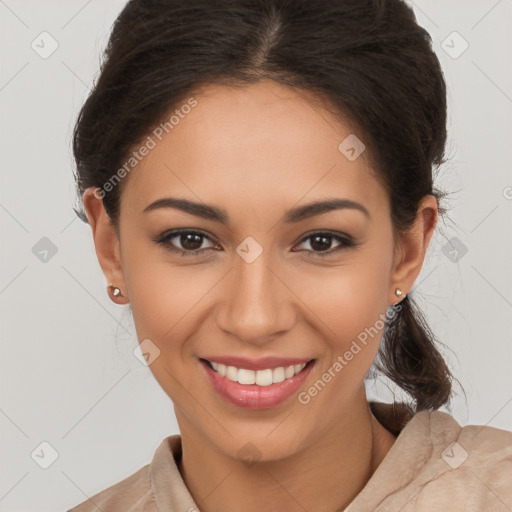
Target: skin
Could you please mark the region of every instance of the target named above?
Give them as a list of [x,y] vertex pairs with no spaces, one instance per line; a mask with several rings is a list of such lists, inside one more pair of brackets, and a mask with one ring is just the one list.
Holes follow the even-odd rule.
[[[271,355],[317,359],[301,392],[317,381],[365,328],[372,327],[388,307],[400,301],[394,293],[397,286],[408,294],[420,272],[438,218],[436,197],[424,196],[414,226],[394,243],[388,195],[367,163],[365,154],[350,162],[337,147],[354,129],[341,122],[309,95],[267,80],[241,88],[210,84],[194,95],[198,103],[131,172],[123,186],[119,222],[119,238],[92,187],[83,196],[99,262],[108,281],[120,288],[123,295],[112,300],[120,304],[130,303],[139,341],[149,338],[161,351],[149,368],[172,401],[182,437],[183,456],[179,471],[202,512],[275,510],[329,512],[347,506],[364,486],[396,440],[375,418],[369,409],[363,381],[378,351],[382,330],[305,406],[295,396],[270,410],[248,411],[226,402],[207,381],[197,358],[209,355],[242,355],[253,359]],[[143,214],[144,207],[165,196],[182,197],[224,208],[230,217],[230,227],[166,207]],[[280,221],[289,208],[329,197],[349,198],[366,206],[370,219],[355,209],[334,210],[291,225]],[[183,258],[151,240],[163,232],[180,228],[198,229],[208,235],[192,247],[217,247],[221,250]],[[337,250],[341,243],[332,237],[330,245],[318,248],[305,236],[324,229],[348,236],[359,244]],[[264,251],[254,262],[248,264],[235,250],[248,235],[254,238]],[[247,465],[237,452],[249,442],[258,449],[258,463]],[[179,236],[172,239],[174,246],[183,249]],[[332,251],[324,259],[314,254],[323,251]]]

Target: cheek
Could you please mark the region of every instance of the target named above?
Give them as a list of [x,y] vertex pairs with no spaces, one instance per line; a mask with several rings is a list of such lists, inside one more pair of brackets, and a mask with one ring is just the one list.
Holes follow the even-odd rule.
[[190,357],[194,352],[194,345],[190,342],[202,321],[201,312],[201,300],[214,284],[205,272],[194,272],[190,266],[187,271],[172,266],[169,262],[163,262],[162,256],[157,260],[152,253],[144,255],[140,252],[134,251],[127,259],[128,278],[127,285],[130,295],[131,308],[139,344],[148,339],[158,347],[159,356],[148,366],[155,378],[170,398],[182,407],[188,407],[183,401],[183,388],[191,389],[194,382],[194,375],[190,366]]
[[200,289],[199,280],[194,273],[190,271],[186,274],[177,267],[172,265],[164,250],[156,246],[152,242],[135,235],[135,230],[127,230],[122,234],[123,240],[123,256],[122,261],[126,287],[130,298],[130,304],[139,341],[147,338],[156,340],[159,347],[165,338],[165,334],[171,335],[181,318],[185,317],[187,311],[196,299]]
[[325,328],[326,338],[335,338],[345,341],[349,338],[356,337],[361,331],[374,325],[381,314],[386,312],[389,281],[389,267],[391,263],[391,251],[380,251],[376,254],[366,248],[341,266],[328,268],[316,268],[310,271],[301,273],[301,277],[294,286],[294,290],[310,310],[316,314]]
[[132,312],[139,337],[148,337],[156,340],[170,348],[170,341],[177,340],[191,332],[186,328],[190,322],[197,326],[198,319],[197,315],[201,311],[200,301],[212,286],[207,272],[201,271],[194,272],[191,267],[185,270],[160,261],[145,265],[141,268],[137,267],[138,263],[134,262],[129,271],[129,288]]
[[[373,261],[373,265],[366,264],[347,266],[328,279],[317,279],[315,292],[308,295],[308,308],[319,316],[315,324],[322,331],[316,333],[319,340],[323,339],[324,343],[319,346],[319,364],[310,386],[298,396],[298,401],[304,408],[307,418],[322,418],[322,423],[325,427],[341,420],[340,413],[362,387],[366,376],[377,355],[386,321],[387,295],[386,262]],[[303,283],[303,294],[314,285],[309,279]]]
[[[311,321],[320,330],[317,334],[319,340],[323,338],[325,343],[319,347],[323,352],[319,376],[328,371],[337,377],[325,376],[332,390],[346,390],[340,396],[357,388],[362,382],[377,355],[386,320],[387,301],[389,281],[389,271],[392,257],[391,244],[386,250],[386,240],[382,240],[362,250],[345,265],[335,268],[323,269],[305,273],[296,292],[314,315],[308,314]],[[322,396],[327,399],[328,392]]]

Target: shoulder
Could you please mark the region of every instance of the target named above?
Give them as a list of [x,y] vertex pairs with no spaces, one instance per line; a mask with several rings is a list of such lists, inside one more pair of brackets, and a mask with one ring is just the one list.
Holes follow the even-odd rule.
[[[472,425],[462,426],[449,414],[439,411],[419,413],[428,422],[433,449],[426,470],[422,475],[425,480],[415,500],[415,505],[420,510],[427,506],[432,507],[438,505],[452,503],[457,510],[462,506],[467,510],[506,511],[512,509],[512,432],[484,425]],[[428,467],[431,471],[429,475]]]
[[115,512],[119,511],[128,512],[156,512],[156,508],[151,488],[150,477],[150,465],[148,464],[138,470],[126,478],[94,495],[67,512],[96,512],[100,510],[103,512]]

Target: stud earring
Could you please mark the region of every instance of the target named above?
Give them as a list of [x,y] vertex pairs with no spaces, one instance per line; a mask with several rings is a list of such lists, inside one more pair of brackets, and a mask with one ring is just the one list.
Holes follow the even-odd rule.
[[[404,293],[400,288],[396,288],[395,291],[395,295],[399,297],[401,297],[405,294]],[[402,301],[398,301],[393,304],[395,306],[401,302]]]
[[116,297],[122,296],[121,290],[117,287],[116,288],[113,284],[109,283],[107,287],[107,288],[112,290],[112,294],[115,298]]

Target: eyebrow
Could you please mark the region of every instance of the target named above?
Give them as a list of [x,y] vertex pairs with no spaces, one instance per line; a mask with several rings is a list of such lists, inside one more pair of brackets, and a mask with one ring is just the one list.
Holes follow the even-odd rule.
[[[286,212],[282,219],[286,223],[296,223],[315,216],[335,210],[348,209],[356,210],[362,212],[369,220],[371,217],[369,211],[361,204],[351,200],[343,198],[332,198],[324,200],[312,202],[305,205],[293,208]],[[170,208],[177,209],[186,213],[210,220],[216,221],[226,225],[229,225],[229,216],[226,211],[217,207],[181,198],[166,197],[154,201],[143,210],[143,213],[162,208]]]

